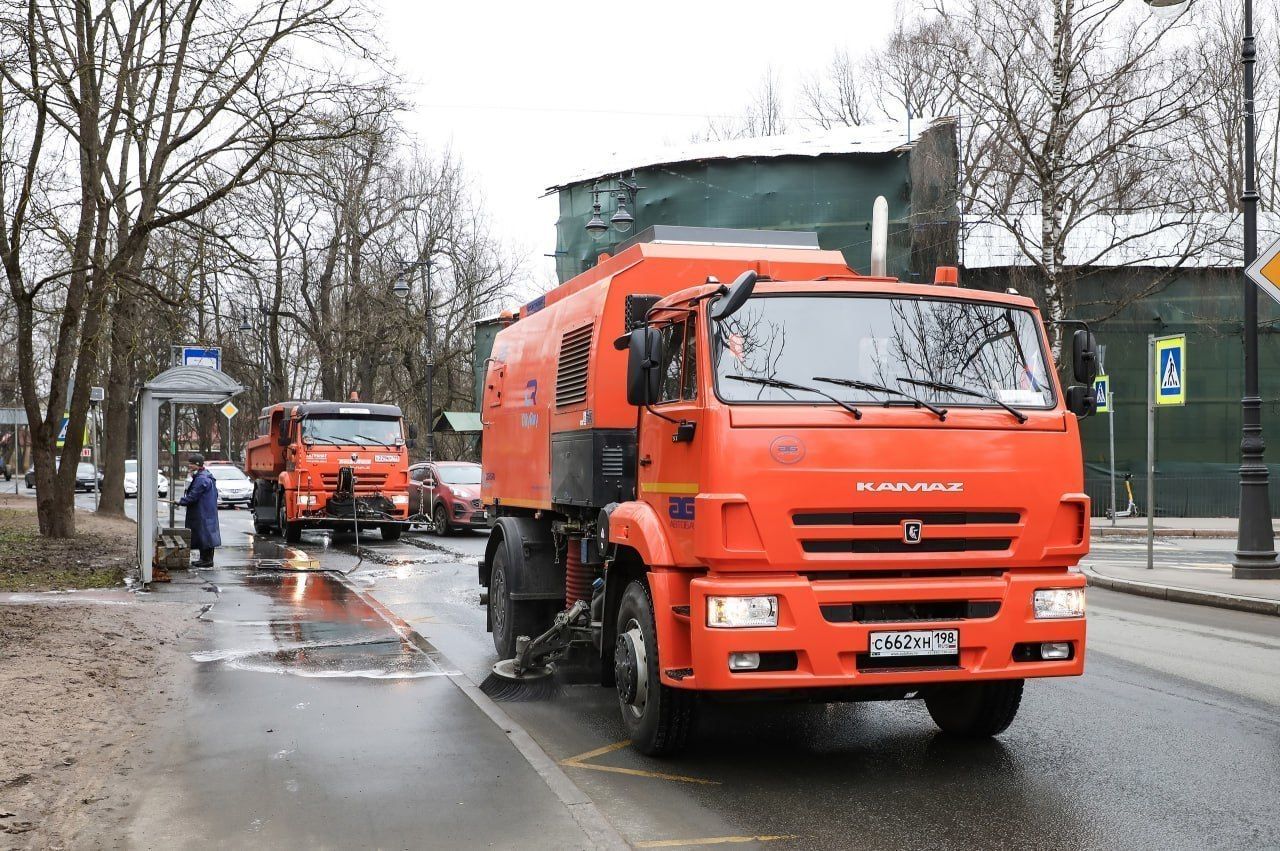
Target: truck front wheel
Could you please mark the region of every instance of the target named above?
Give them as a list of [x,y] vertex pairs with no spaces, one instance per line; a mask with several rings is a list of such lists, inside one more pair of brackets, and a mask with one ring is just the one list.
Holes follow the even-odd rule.
[[402,532],[402,528],[400,524],[396,523],[381,524],[380,530],[383,540],[390,541],[398,540],[401,536]]
[[302,527],[300,523],[288,521],[286,507],[282,501],[277,508],[277,525],[286,543],[291,544],[296,544],[301,541],[302,531]]
[[667,755],[677,753],[684,748],[695,719],[696,695],[691,691],[671,688],[660,682],[660,661],[652,603],[647,586],[641,581],[632,581],[626,589],[618,611],[614,663],[616,686],[623,720],[634,747],[646,755]]
[[926,706],[933,720],[942,731],[957,735],[978,738],[992,737],[1006,730],[1014,719],[1019,708],[1024,684],[1023,680],[1009,680],[959,684],[940,686],[925,697]]

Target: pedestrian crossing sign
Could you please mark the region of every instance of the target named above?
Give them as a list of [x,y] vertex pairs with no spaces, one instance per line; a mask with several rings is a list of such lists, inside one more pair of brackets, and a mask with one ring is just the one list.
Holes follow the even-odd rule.
[[1157,406],[1178,406],[1185,405],[1186,399],[1185,373],[1186,367],[1186,335],[1173,335],[1155,339],[1155,402]]
[[1109,403],[1110,399],[1109,378],[1106,374],[1098,374],[1095,380],[1094,389],[1097,413],[1110,413],[1110,408]]

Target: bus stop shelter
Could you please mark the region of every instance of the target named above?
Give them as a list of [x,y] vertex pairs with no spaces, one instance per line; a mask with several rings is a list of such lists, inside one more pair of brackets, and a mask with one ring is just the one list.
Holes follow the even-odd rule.
[[[222,371],[210,367],[185,365],[170,368],[141,386],[136,405],[139,468],[138,499],[138,552],[142,583],[148,586],[152,580],[157,537],[158,473],[156,462],[159,448],[159,418],[161,406],[169,403],[195,405],[221,405],[243,391],[244,387]],[[172,482],[170,494],[171,500],[178,483]]]

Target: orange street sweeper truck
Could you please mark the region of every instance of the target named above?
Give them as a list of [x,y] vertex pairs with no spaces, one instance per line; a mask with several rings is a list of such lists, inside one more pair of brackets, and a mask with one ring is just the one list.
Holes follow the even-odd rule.
[[922,699],[940,729],[963,735],[991,736],[1013,721],[1026,679],[1082,674],[1085,648],[1084,577],[1069,570],[1088,551],[1089,521],[1077,419],[1092,412],[1096,345],[1087,327],[1065,335],[1075,384],[1061,385],[1042,318],[1028,297],[961,288],[954,268],[940,267],[932,284],[858,275],[810,234],[654,227],[577,277],[505,317],[487,363],[482,404],[484,500],[495,521],[478,577],[487,591],[488,621],[500,659],[485,687],[497,696],[547,684],[556,665],[583,661],[598,668],[600,684],[613,688],[633,746],[648,754],[674,753],[688,741],[700,700],[780,697],[820,701]]

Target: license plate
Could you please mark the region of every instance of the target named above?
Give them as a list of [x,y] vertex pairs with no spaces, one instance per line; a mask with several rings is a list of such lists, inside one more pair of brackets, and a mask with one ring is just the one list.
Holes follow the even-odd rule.
[[870,634],[870,657],[886,657],[948,655],[958,653],[958,629],[942,629],[936,630],[898,631],[874,632]]

